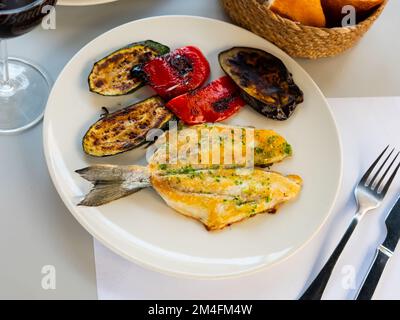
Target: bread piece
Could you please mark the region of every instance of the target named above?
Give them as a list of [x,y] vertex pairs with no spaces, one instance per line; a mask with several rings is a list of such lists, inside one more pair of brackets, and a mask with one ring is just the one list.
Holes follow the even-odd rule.
[[334,26],[341,26],[342,20],[347,13],[342,14],[342,8],[347,5],[353,6],[356,10],[357,18],[357,22],[362,21],[370,15],[372,10],[382,4],[385,0],[321,0],[322,5],[329,25]]
[[268,3],[269,9],[278,14],[284,17],[294,21],[299,22],[304,25],[319,27],[326,27],[326,20],[323,9],[321,4],[321,0],[269,0]]

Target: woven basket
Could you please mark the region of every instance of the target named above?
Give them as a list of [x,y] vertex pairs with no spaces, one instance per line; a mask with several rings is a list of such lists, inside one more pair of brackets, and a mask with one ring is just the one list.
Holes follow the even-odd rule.
[[315,59],[317,58],[335,56],[354,46],[361,37],[365,34],[380,15],[387,3],[387,0],[368,18],[357,25],[349,27],[327,28],[321,28],[306,26],[282,17],[276,14],[267,8],[265,1],[255,0],[221,0],[226,11],[235,23],[267,39],[294,57],[298,57]]

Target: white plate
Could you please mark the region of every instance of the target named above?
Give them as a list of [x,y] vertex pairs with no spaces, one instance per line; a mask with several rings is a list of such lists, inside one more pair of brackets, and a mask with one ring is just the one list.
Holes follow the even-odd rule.
[[70,6],[87,6],[92,5],[101,4],[118,1],[119,0],[58,0],[57,4],[59,5]]
[[[85,46],[65,67],[54,86],[48,102],[44,125],[44,146],[48,167],[54,183],[64,202],[75,217],[93,236],[118,254],[147,267],[166,273],[193,277],[214,278],[240,275],[268,266],[289,256],[307,242],[317,231],[328,216],[335,200],[341,179],[342,165],[341,148],[336,126],[326,100],[314,82],[296,62],[275,46],[263,39],[239,27],[220,21],[197,17],[181,16],[164,16],[135,21],[121,26],[102,35]],[[102,106],[109,106],[112,110],[150,95],[150,91],[146,88],[132,95],[120,98],[102,97],[88,92],[87,77],[94,62],[111,52],[132,42],[146,39],[155,40],[174,48],[186,45],[196,45],[204,52],[211,64],[213,79],[223,75],[217,60],[218,53],[233,46],[244,46],[257,47],[270,52],[281,58],[293,74],[296,82],[304,91],[305,101],[297,110],[291,119],[285,122],[271,121],[247,107],[232,119],[232,123],[274,129],[285,136],[294,147],[294,158],[272,167],[282,172],[300,174],[304,180],[304,189],[299,199],[282,207],[277,215],[260,215],[219,232],[209,233],[200,223],[182,216],[166,206],[158,195],[149,188],[129,197],[98,208],[85,208],[75,206],[81,197],[91,187],[73,171],[95,163],[132,164],[143,158],[144,150],[133,151],[112,158],[94,159],[84,155],[81,146],[81,140],[88,127],[99,118]]]

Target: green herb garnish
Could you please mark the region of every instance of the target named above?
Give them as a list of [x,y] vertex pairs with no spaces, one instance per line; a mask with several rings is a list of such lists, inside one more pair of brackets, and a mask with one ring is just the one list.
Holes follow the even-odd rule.
[[283,146],[283,151],[285,154],[290,156],[291,154],[292,156],[292,148],[290,144],[288,143],[284,143]]

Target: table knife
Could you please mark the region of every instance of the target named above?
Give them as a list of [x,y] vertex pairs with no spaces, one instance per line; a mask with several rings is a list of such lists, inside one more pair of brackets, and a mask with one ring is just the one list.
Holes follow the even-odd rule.
[[385,222],[387,230],[387,236],[383,243],[378,247],[372,264],[364,280],[356,299],[359,300],[370,300],[372,297],[387,263],[394,253],[395,249],[400,238],[400,198],[399,198],[387,217]]

